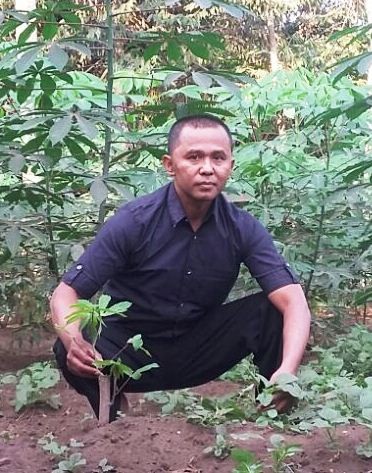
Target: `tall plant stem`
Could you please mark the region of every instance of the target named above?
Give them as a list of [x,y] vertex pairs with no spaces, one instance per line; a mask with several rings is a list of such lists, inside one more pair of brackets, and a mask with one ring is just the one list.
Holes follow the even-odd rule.
[[[325,196],[323,195],[319,221],[316,238],[314,252],[312,260],[312,264],[313,268],[310,272],[309,278],[305,286],[305,292],[306,298],[310,291],[315,269],[318,261],[323,233],[324,229],[324,223],[326,211]],[[330,166],[330,153],[329,142],[328,129],[326,126],[325,131],[325,142],[326,164],[326,173],[324,181],[324,188],[327,192],[328,182],[328,173]]]
[[47,231],[49,239],[49,253],[50,251],[49,260],[49,268],[52,273],[55,277],[58,282],[60,278],[58,266],[58,262],[56,248],[53,230],[52,213],[50,198],[50,184],[51,178],[49,170],[44,170],[45,179],[46,183],[46,215]]
[[[107,120],[111,121],[113,109],[112,101],[113,95],[113,77],[114,73],[113,66],[114,47],[113,38],[113,21],[111,4],[111,0],[105,0],[106,20],[107,44],[107,85],[106,92],[107,96],[106,107],[106,112]],[[103,181],[107,178],[109,171],[112,137],[112,133],[111,128],[107,125],[105,125],[105,141],[103,155],[103,160],[102,177]],[[98,219],[98,226],[100,226],[104,223],[106,208],[106,199],[100,204]]]

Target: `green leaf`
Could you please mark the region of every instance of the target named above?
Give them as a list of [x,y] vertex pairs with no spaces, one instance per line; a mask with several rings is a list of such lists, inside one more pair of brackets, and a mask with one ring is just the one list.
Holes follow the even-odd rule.
[[70,249],[70,253],[73,260],[73,261],[77,261],[84,252],[84,248],[83,245],[79,244],[73,244]]
[[34,22],[32,23],[30,23],[22,32],[19,36],[18,41],[18,45],[20,45],[20,46],[25,44],[32,34],[36,29],[36,23]]
[[172,39],[168,41],[167,48],[167,54],[170,61],[178,61],[181,57],[182,55],[182,51],[178,43],[173,39]]
[[15,174],[19,174],[22,169],[25,165],[26,159],[22,154],[16,153],[18,154],[13,154],[9,161],[8,165],[10,170]]
[[87,138],[92,139],[96,138],[98,134],[98,130],[94,123],[93,122],[86,119],[79,114],[76,114],[75,116],[79,127],[82,132]]
[[208,74],[197,72],[192,72],[192,77],[194,82],[200,87],[204,89],[207,89],[211,87],[212,83],[212,79]]
[[48,135],[43,133],[39,135],[32,139],[22,147],[22,153],[26,155],[34,153],[36,151],[40,150],[44,141],[47,136]]
[[211,7],[213,3],[212,2],[211,0],[194,0],[194,3],[198,6],[203,9],[207,9]]
[[143,342],[141,334],[138,334],[128,339],[127,343],[132,345],[135,351],[137,351],[143,347]]
[[67,137],[66,137],[64,141],[67,147],[70,152],[72,157],[77,159],[78,160],[82,160],[80,159],[85,158],[86,154],[84,150],[74,139]]
[[257,396],[257,399],[260,403],[262,405],[266,407],[266,406],[270,405],[273,399],[273,395],[270,393],[264,391]]
[[70,115],[66,116],[55,121],[55,122],[51,128],[48,136],[53,146],[57,143],[63,141],[66,135],[70,132],[72,124]]
[[1,39],[13,32],[19,26],[19,22],[11,19],[12,20],[8,20],[0,29],[0,37]]
[[39,110],[49,110],[53,109],[53,103],[48,94],[42,93],[43,94],[39,97],[38,106]]
[[73,13],[69,12],[60,12],[61,16],[63,17],[67,24],[69,24],[72,28],[77,29],[79,29],[81,24],[81,20],[79,16]]
[[235,18],[239,20],[243,19],[244,14],[242,9],[237,6],[230,4],[225,3],[221,3],[220,5],[223,10],[230,15]]
[[63,45],[68,48],[76,51],[88,57],[89,59],[91,56],[91,51],[89,47],[88,47],[84,44],[71,41],[65,41],[64,40]]
[[13,17],[17,20],[22,23],[27,23],[29,20],[28,15],[20,12],[16,10],[11,10],[7,12],[9,13],[8,14]]
[[228,79],[224,77],[216,75],[212,75],[213,79],[221,86],[223,87],[230,92],[234,94],[240,94],[240,89],[235,83]]
[[40,75],[40,86],[44,93],[48,95],[50,95],[54,93],[56,89],[56,83],[53,78],[49,75],[42,73]]
[[143,55],[145,62],[146,62],[152,58],[152,57],[158,55],[161,49],[162,43],[153,43],[144,50]]
[[119,315],[125,316],[124,312],[126,312],[131,305],[131,303],[126,301],[118,303],[116,303],[109,307],[110,315],[118,314]]
[[182,77],[184,77],[187,75],[183,72],[179,71],[180,72],[173,72],[167,75],[164,80],[164,87],[168,87],[174,82]]
[[31,48],[20,57],[17,60],[15,64],[16,73],[21,74],[26,71],[29,67],[33,65],[37,58],[39,52],[41,48],[42,47],[39,46]]
[[16,254],[22,240],[19,228],[14,226],[9,230],[5,233],[5,241],[13,257]]
[[67,54],[58,44],[54,43],[53,43],[49,49],[48,56],[49,59],[52,64],[60,71],[62,71],[66,65],[69,59]]
[[187,46],[189,49],[194,55],[203,59],[208,59],[209,57],[209,52],[208,48],[205,44],[200,41],[191,40],[193,41],[187,41]]
[[46,23],[45,23],[42,30],[42,35],[45,40],[50,40],[54,38],[58,32],[58,25],[55,23],[50,22]]
[[156,363],[151,363],[140,368],[133,372],[131,376],[132,379],[137,380],[141,378],[142,374],[142,373],[146,372],[155,368],[159,368],[159,365]]
[[90,188],[90,192],[96,204],[99,205],[107,198],[108,194],[108,190],[105,184],[101,178],[96,178],[92,183]]
[[100,309],[106,309],[111,299],[111,297],[110,296],[106,294],[102,294],[99,299],[98,301],[98,305]]
[[32,129],[45,122],[50,119],[50,116],[45,116],[41,117],[37,117],[30,119],[28,119],[21,124],[19,128],[19,130],[23,131]]
[[32,79],[28,79],[24,85],[20,85],[17,89],[17,100],[19,104],[23,104],[31,94],[33,90],[34,84],[34,80]]

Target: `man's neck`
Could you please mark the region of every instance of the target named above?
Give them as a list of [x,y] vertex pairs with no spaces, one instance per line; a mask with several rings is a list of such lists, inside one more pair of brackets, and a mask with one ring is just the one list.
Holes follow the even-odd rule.
[[184,210],[186,216],[190,224],[195,232],[202,224],[213,202],[214,201],[197,201],[186,198],[188,197],[178,193],[175,186],[176,193]]

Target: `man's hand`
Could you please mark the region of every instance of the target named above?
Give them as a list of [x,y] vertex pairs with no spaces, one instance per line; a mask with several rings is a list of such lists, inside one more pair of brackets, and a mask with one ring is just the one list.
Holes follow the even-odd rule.
[[92,345],[83,339],[81,335],[71,338],[68,348],[67,346],[67,368],[74,374],[84,377],[97,377],[102,373],[92,364],[97,360],[102,359],[101,355],[96,351]]

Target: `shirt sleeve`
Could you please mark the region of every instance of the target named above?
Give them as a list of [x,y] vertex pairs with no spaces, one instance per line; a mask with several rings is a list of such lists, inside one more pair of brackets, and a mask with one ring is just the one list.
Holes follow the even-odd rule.
[[138,231],[138,226],[134,220],[132,214],[124,209],[121,209],[112,217],[107,221],[83,254],[63,276],[62,281],[76,290],[79,297],[88,299],[101,289],[106,282],[120,272],[127,266],[132,248]]
[[279,253],[275,247],[272,237],[259,221],[247,213],[245,217],[245,224],[241,230],[243,232],[242,236],[243,244],[243,261],[264,292],[268,294],[279,288],[292,284],[298,284],[299,280],[289,265]]

